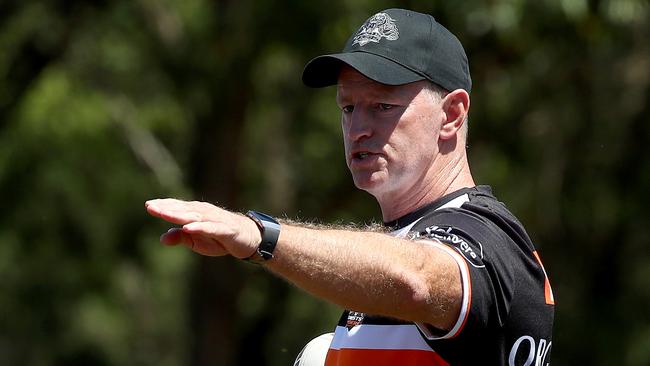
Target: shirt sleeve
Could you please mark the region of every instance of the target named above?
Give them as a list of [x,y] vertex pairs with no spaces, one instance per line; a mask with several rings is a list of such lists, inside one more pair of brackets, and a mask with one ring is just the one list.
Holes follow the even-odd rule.
[[516,247],[508,237],[483,219],[469,211],[461,209],[443,209],[425,217],[414,226],[409,234],[412,239],[423,240],[442,249],[452,257],[458,265],[461,276],[463,295],[460,314],[451,330],[444,332],[425,324],[417,324],[424,336],[429,340],[450,339],[459,335],[469,324],[471,328],[480,330],[493,325],[502,326],[508,316],[509,308],[515,287],[514,264],[517,260]]

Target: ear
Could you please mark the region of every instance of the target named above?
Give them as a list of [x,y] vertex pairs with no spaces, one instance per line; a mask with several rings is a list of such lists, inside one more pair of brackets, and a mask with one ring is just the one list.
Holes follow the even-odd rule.
[[441,127],[440,134],[440,139],[445,140],[453,138],[464,124],[466,120],[470,105],[470,99],[468,93],[462,89],[457,89],[448,93],[443,99],[442,104],[443,112],[445,113],[446,119]]

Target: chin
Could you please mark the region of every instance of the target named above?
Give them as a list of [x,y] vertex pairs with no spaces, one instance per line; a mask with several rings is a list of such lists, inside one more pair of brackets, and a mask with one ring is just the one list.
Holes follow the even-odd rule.
[[358,174],[353,176],[355,186],[359,189],[367,192],[375,196],[380,193],[387,184],[385,177],[381,177],[375,176],[378,174],[365,175],[367,174]]

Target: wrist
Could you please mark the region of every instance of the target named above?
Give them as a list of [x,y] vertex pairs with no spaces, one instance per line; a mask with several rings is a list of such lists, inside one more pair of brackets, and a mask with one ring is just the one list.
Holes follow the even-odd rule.
[[246,215],[256,226],[259,232],[260,241],[259,241],[253,254],[243,260],[255,263],[263,263],[273,258],[273,253],[277,244],[280,232],[280,224],[276,219],[269,215],[255,211],[248,211]]

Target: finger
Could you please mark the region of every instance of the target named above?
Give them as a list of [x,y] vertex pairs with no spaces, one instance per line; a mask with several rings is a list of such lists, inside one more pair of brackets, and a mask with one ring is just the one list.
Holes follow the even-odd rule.
[[192,222],[196,221],[200,221],[204,218],[202,215],[196,212],[189,210],[185,210],[167,207],[155,204],[146,205],[147,212],[151,215],[162,219],[171,223],[183,225]]
[[171,228],[165,233],[161,235],[160,240],[162,244],[169,245],[177,245],[182,244],[191,248],[192,246],[192,240],[190,235],[183,232],[182,228]]
[[182,245],[202,255],[215,256],[221,256],[229,254],[227,250],[218,242],[208,237],[201,235],[195,235],[184,232],[181,228],[172,228],[161,236],[160,241],[166,245]]
[[203,221],[204,217],[201,215],[194,212],[180,211],[169,211],[151,209],[147,209],[148,213],[153,216],[160,218],[168,222],[175,224],[182,225],[193,222],[198,221]]
[[169,208],[178,207],[184,207],[190,201],[186,201],[172,198],[163,198],[159,199],[155,199],[147,200],[145,203],[146,208],[147,206],[154,205],[162,207],[164,206]]
[[158,199],[145,202],[145,206],[148,213],[155,217],[161,218],[169,222],[181,225],[197,221],[217,221],[220,216],[222,210],[215,206],[205,202],[191,201],[191,202],[173,199]]
[[167,210],[173,210],[184,211],[191,210],[199,212],[206,211],[210,211],[218,208],[218,207],[206,202],[196,201],[186,201],[177,199],[169,198],[163,199],[155,199],[149,200],[145,202],[145,207],[155,206]]
[[224,237],[232,237],[234,233],[233,229],[221,223],[213,222],[200,221],[188,223],[183,226],[183,232],[191,234],[197,234],[204,235],[212,237],[217,240],[218,240]]
[[253,254],[257,246],[253,245],[253,241],[247,240],[242,240],[238,231],[242,228],[235,228],[222,223],[208,222],[193,222],[183,226],[183,231],[188,234],[191,234],[193,237],[197,235],[209,238],[217,242],[232,255],[238,258],[246,258]]

